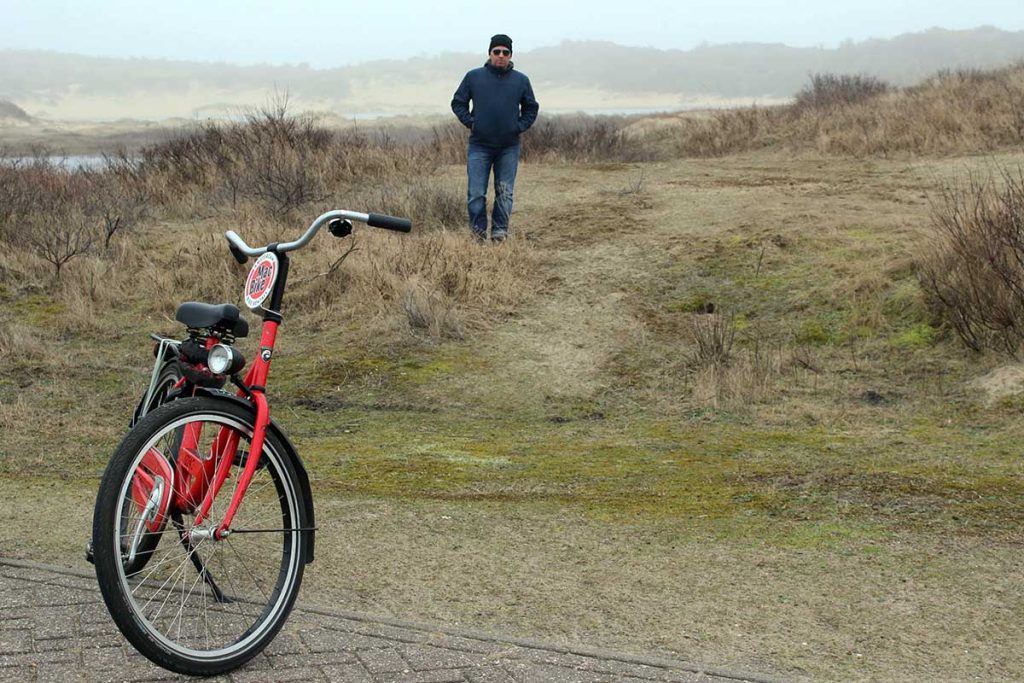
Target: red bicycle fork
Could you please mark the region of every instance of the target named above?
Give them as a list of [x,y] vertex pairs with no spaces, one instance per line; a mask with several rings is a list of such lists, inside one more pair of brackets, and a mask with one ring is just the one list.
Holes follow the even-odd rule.
[[[194,525],[199,526],[208,518],[214,500],[220,492],[237,457],[240,433],[234,428],[221,427],[212,444],[210,457],[206,458],[197,451],[201,435],[202,424],[193,424],[186,427],[179,450],[178,464],[190,475],[192,480],[180,503],[191,507],[201,500]],[[259,353],[246,375],[244,383],[248,390],[239,390],[238,395],[252,401],[256,413],[249,451],[226,512],[212,534],[218,541],[229,532],[232,521],[247,491],[261,458],[267,428],[270,423],[269,405],[265,396],[265,387],[279,323],[273,320],[265,320],[262,330]]]

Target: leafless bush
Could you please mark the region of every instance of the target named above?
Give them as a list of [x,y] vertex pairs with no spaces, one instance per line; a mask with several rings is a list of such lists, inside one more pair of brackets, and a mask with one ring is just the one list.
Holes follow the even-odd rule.
[[625,134],[626,128],[635,118],[619,116],[586,116],[580,115],[543,118],[524,136],[522,155],[525,161],[555,160],[569,162],[623,162],[653,160],[658,154],[635,138]]
[[96,226],[91,217],[83,211],[68,207],[60,207],[60,210],[45,214],[33,214],[26,223],[25,242],[38,256],[53,266],[55,281],[60,279],[62,268],[70,261],[89,252],[97,238]]
[[243,121],[228,123],[210,123],[176,140],[142,150],[143,166],[159,179],[163,201],[210,208],[227,205],[237,209],[241,200],[260,207],[271,217],[278,219],[290,218],[297,210],[310,211],[327,198],[372,180],[376,184],[429,176],[445,161],[432,154],[436,147],[427,135],[394,134],[387,128],[352,129],[340,131],[325,128],[311,116],[293,116],[287,112],[285,101],[248,114]]
[[692,338],[695,345],[694,362],[700,366],[721,366],[727,364],[731,356],[736,333],[735,322],[731,315],[711,314],[697,314],[692,317],[690,329]]
[[916,263],[916,273],[932,310],[938,318],[951,326],[967,346],[976,351],[995,349],[1017,356],[1024,340],[1024,169],[1004,170],[999,177],[975,178],[945,188],[941,201],[933,208],[932,221],[937,240],[925,248]]
[[826,74],[812,74],[809,83],[796,94],[791,110],[794,114],[799,115],[809,110],[824,110],[857,104],[890,92],[894,90],[893,86],[873,76],[868,75]]
[[57,207],[70,205],[77,199],[88,197],[81,184],[59,165],[51,162],[47,150],[38,148],[32,157],[25,159],[16,159],[0,163],[0,239],[19,242],[23,237],[24,223],[33,213],[49,211]]
[[144,218],[148,210],[149,194],[144,181],[138,173],[135,162],[123,156],[119,158],[108,158],[106,169],[102,171],[80,171],[85,179],[89,194],[86,203],[87,212],[96,216],[101,226],[104,249],[109,249],[113,237],[118,233],[128,232]]

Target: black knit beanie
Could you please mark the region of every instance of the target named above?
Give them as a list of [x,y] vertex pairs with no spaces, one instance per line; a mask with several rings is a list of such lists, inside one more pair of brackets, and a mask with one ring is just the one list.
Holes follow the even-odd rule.
[[508,36],[504,34],[498,34],[491,37],[488,53],[497,46],[503,46],[508,48],[512,52],[512,39]]

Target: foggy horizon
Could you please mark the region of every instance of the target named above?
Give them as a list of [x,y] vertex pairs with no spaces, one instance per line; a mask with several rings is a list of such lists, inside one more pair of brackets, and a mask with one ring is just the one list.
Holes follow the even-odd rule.
[[[1024,3],[1001,0],[983,0],[966,7],[912,0],[897,5],[881,0],[823,5],[809,0],[769,2],[725,0],[714,7],[668,0],[640,0],[627,5],[593,2],[582,13],[579,6],[560,1],[521,0],[514,14],[505,13],[496,20],[494,8],[460,0],[429,8],[410,0],[384,2],[374,6],[306,0],[289,2],[227,0],[214,6],[190,0],[159,7],[142,7],[125,0],[104,0],[83,5],[65,0],[33,3],[29,0],[0,0],[0,8],[12,30],[0,38],[0,50],[44,50],[105,58],[209,62],[245,66],[270,65],[306,65],[319,71],[386,59],[434,58],[447,53],[486,52],[488,38],[495,33],[508,33],[518,53],[570,42],[610,42],[622,46],[688,51],[703,45],[758,43],[833,49],[847,41],[856,43],[937,29],[960,31],[989,26],[1006,31],[1024,31]],[[75,31],[54,31],[54,26],[73,24]]]

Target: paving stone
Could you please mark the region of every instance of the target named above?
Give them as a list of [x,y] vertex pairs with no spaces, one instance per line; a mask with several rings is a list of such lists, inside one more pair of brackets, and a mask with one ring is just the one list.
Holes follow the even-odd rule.
[[[189,680],[185,678],[176,676],[172,673],[155,667],[151,669],[135,669],[123,665],[115,669],[101,670],[84,670],[84,678],[92,683],[147,683],[151,681],[162,681]],[[204,683],[210,680],[204,678]]]
[[[319,666],[350,664],[358,664],[359,661],[355,652],[346,650],[339,650],[337,651],[331,651],[312,653],[301,655],[302,661],[306,662],[311,666]],[[280,658],[282,662],[289,659],[289,655]]]
[[391,646],[392,642],[379,638],[374,638],[352,633],[327,629],[318,629],[313,631],[303,631],[300,636],[303,643],[313,652],[331,651],[335,649],[349,650],[376,649]]
[[[741,678],[734,674],[708,675],[691,671],[687,665],[658,658],[649,664],[627,662],[612,653],[605,655],[564,654],[555,646],[511,641],[471,632],[449,633],[444,629],[412,625],[408,627],[345,615],[296,609],[288,622],[268,648],[237,672],[207,680],[203,683],[303,681],[337,681],[345,683],[720,683]],[[190,680],[159,668],[137,653],[118,631],[101,600],[91,574],[71,575],[44,567],[14,567],[0,560],[0,681],[104,682],[185,681]]]
[[358,659],[371,674],[398,673],[411,672],[411,666],[401,656],[398,652],[392,649],[381,649],[379,650],[365,650],[358,653]]
[[564,667],[553,664],[529,663],[523,662],[509,668],[514,680],[520,683],[532,683],[536,681],[545,681],[545,683],[616,683],[614,677],[606,674],[578,670],[571,667]]
[[306,666],[300,666],[294,668],[278,670],[253,670],[244,668],[232,673],[229,678],[236,683],[275,683],[287,681],[327,681],[326,675],[317,668]]
[[439,633],[430,635],[423,643],[437,647],[470,653],[489,655],[495,655],[508,647],[504,644],[495,643]]
[[322,670],[328,681],[343,683],[376,683],[374,679],[361,664],[355,663],[351,664],[340,664],[324,666]]
[[80,615],[80,621],[83,625],[90,624],[106,624],[113,623],[110,614],[103,603],[89,603],[81,606]]
[[[87,674],[80,670],[70,670],[67,664],[54,663],[52,664],[40,664],[35,667],[35,680],[39,681],[67,683],[71,683],[79,681],[89,681],[89,683],[93,683],[93,679],[89,678]],[[0,681],[5,680],[0,676]],[[22,680],[33,680],[31,678]]]
[[665,670],[661,668],[611,660],[600,660],[592,658],[576,665],[580,668],[593,671],[598,673],[613,674],[620,677],[629,677],[646,680],[658,680],[664,676]]
[[86,670],[119,669],[125,668],[128,663],[124,649],[120,647],[102,647],[98,648],[90,647],[83,647],[81,654],[83,665]]
[[467,653],[430,646],[405,644],[397,646],[396,650],[408,661],[412,668],[417,671],[446,669],[467,668],[483,662],[484,658],[479,655],[472,656]]
[[8,667],[0,668],[0,683],[23,683],[27,681],[35,680],[37,671],[36,667],[30,665],[28,666]]
[[35,638],[52,638],[70,634],[77,635],[79,631],[78,610],[71,607],[44,607],[38,609],[32,618],[33,626],[33,634]]
[[430,633],[409,629],[405,629],[385,624],[378,624],[360,623],[353,630],[354,632],[365,636],[390,640],[396,642],[414,643],[427,641]]
[[12,654],[26,652],[31,652],[33,636],[31,630],[25,629],[19,630],[10,630],[0,631],[0,653],[6,654],[10,653]]
[[74,651],[80,647],[81,640],[74,637],[58,637],[46,639],[36,638],[34,642],[35,651],[40,652],[67,652]]
[[71,651],[51,651],[47,652],[32,652],[9,654],[0,654],[0,667],[11,667],[30,666],[36,664],[77,662],[78,658],[77,652]]
[[380,683],[468,683],[463,669],[445,670],[414,672],[389,673],[377,676],[376,680]]
[[24,630],[31,629],[32,623],[29,616],[21,615],[12,616],[10,613],[5,613],[0,621],[0,631],[15,630]]
[[467,681],[470,683],[518,683],[509,673],[499,666],[491,666],[489,667],[479,667],[466,672]]
[[302,641],[298,634],[283,633],[279,633],[271,643],[265,648],[264,653],[269,656],[294,655],[306,654],[310,651]]

